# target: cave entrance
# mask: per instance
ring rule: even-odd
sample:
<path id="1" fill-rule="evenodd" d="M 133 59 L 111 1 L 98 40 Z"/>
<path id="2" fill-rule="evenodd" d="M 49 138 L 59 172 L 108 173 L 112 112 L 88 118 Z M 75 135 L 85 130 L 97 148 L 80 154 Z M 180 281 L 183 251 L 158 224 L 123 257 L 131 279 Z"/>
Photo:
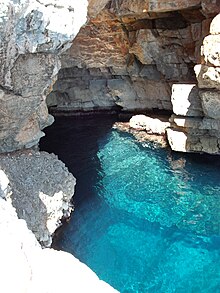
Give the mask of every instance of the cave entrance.
<path id="1" fill-rule="evenodd" d="M 200 59 L 200 48 L 204 37 L 208 34 L 209 26 L 211 19 L 204 16 L 199 7 L 161 13 L 148 13 L 124 15 L 110 4 L 95 17 L 91 19 L 81 30 L 73 42 L 72 47 L 61 56 L 62 68 L 59 72 L 57 81 L 52 91 L 47 98 L 47 103 L 52 111 L 64 113 L 70 112 L 74 113 L 97 112 L 101 111 L 105 112 L 118 111 L 127 112 L 131 111 L 138 112 L 151 111 L 156 109 L 160 111 L 172 111 L 171 96 L 171 87 L 173 83 L 196 83 L 195 74 L 193 69 Z"/>

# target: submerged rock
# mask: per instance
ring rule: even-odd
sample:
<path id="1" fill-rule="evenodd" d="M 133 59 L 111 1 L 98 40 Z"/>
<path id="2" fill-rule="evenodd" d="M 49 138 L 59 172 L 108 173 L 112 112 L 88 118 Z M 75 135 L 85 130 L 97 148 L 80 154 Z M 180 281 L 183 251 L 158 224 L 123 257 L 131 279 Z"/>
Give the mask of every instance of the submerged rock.
<path id="1" fill-rule="evenodd" d="M 133 135 L 137 141 L 141 143 L 152 142 L 155 147 L 160 147 L 164 148 L 168 146 L 166 137 L 163 133 L 159 134 L 155 132 L 152 132 L 152 130 L 146 130 L 145 126 L 147 126 L 141 123 L 133 121 L 132 123 L 128 122 L 118 122 L 114 123 L 113 128 L 114 129 L 116 129 L 120 131 L 129 133 Z M 133 117 L 142 116 L 149 118 L 153 120 L 153 118 L 148 117 L 144 115 L 136 115 L 131 118 L 131 121 Z M 161 121 L 163 123 L 167 123 L 162 121 Z M 158 131 L 159 127 L 157 130 Z"/>

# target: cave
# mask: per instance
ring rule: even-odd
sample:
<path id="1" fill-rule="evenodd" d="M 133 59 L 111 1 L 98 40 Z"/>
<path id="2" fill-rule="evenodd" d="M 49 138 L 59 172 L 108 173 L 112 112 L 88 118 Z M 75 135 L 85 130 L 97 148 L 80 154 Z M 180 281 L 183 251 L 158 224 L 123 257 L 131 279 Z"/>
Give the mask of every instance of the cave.
<path id="1" fill-rule="evenodd" d="M 0 186 L 0 226 L 2 230 L 2 260 L 9 265 L 5 267 L 3 285 L 11 292 L 39 292 L 54 292 L 67 291 L 72 286 L 81 292 L 162 292 L 217 292 L 219 284 L 219 200 L 220 108 L 220 37 L 220 0 L 163 1 L 123 0 L 84 0 L 80 1 L 52 0 L 6 0 L 0 3 Z M 9 264 L 8 260 L 18 253 L 18 263 Z M 10 275 L 16 276 L 15 282 L 10 282 Z"/>
<path id="2" fill-rule="evenodd" d="M 125 11 L 120 12 L 115 8 L 110 8 L 113 2 L 94 18 L 91 18 L 87 25 L 80 30 L 71 47 L 62 58 L 62 68 L 59 72 L 57 81 L 47 99 L 47 104 L 53 111 L 74 112 L 103 111 L 117 110 L 118 106 L 122 112 L 150 112 L 154 110 L 172 112 L 171 95 L 171 88 L 173 83 L 196 83 L 196 77 L 193 69 L 200 59 L 200 48 L 203 40 L 208 34 L 211 18 L 206 19 L 198 7 L 162 13 L 158 13 L 154 15 L 133 13 L 127 15 Z"/>
<path id="3" fill-rule="evenodd" d="M 77 178 L 76 192 L 73 200 L 75 211 L 69 221 L 58 230 L 54 238 L 53 247 L 70 252 L 95 271 L 99 277 L 121 292 L 165 292 L 173 287 L 176 292 L 195 290 L 207 292 L 216 290 L 216 266 L 218 262 L 214 252 L 219 240 L 218 207 L 219 157 L 213 155 L 219 153 L 217 139 L 215 148 L 212 142 L 213 130 L 192 125 L 198 123 L 207 123 L 201 101 L 202 92 L 198 87 L 194 66 L 202 62 L 200 50 L 204 39 L 208 35 L 212 16 L 207 17 L 198 5 L 185 9 L 155 13 L 128 12 L 120 8 L 124 1 L 116 7 L 112 0 L 106 7 L 83 27 L 62 59 L 62 66 L 52 92 L 47 96 L 47 104 L 51 112 L 56 118 L 55 124 L 46 130 L 46 136 L 41 142 L 42 149 L 57 154 Z M 118 127 L 118 123 L 129 120 L 131 116 L 140 114 L 160 118 L 172 122 L 167 133 L 173 131 L 188 136 L 181 147 L 181 139 L 176 134 L 179 145 L 177 151 L 188 152 L 193 154 L 173 153 L 169 148 L 164 149 L 156 143 L 138 139 L 132 131 Z M 190 108 L 183 104 L 190 102 Z M 208 135 L 208 147 L 205 141 Z M 203 154 L 212 152 L 212 156 Z"/>

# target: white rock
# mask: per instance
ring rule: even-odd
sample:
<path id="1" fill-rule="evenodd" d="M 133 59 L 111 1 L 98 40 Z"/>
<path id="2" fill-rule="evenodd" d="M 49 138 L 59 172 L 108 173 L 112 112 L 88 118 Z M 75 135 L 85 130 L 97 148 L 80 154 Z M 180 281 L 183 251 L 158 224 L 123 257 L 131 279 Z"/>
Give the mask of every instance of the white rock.
<path id="1" fill-rule="evenodd" d="M 7 176 L 3 170 L 0 170 L 0 196 L 4 198 L 8 197 L 7 196 L 8 187 L 9 183 L 9 180 Z"/>
<path id="2" fill-rule="evenodd" d="M 169 128 L 165 131 L 167 132 L 167 136 L 169 143 L 170 146 L 172 150 L 180 152 L 187 152 L 187 147 L 186 149 L 187 141 L 187 137 L 186 133 L 170 128 Z"/>
<path id="3" fill-rule="evenodd" d="M 205 38 L 203 42 L 202 52 L 204 56 L 206 63 L 209 63 L 215 66 L 220 66 L 220 34 L 218 35 L 210 35 Z"/>
<path id="4" fill-rule="evenodd" d="M 214 35 L 215 34 L 220 34 L 220 14 L 218 14 L 212 21 L 210 27 L 210 33 Z"/>
<path id="5" fill-rule="evenodd" d="M 166 128 L 170 126 L 170 123 L 168 122 L 164 122 L 156 118 L 152 118 L 144 115 L 136 115 L 132 117 L 129 122 L 131 128 L 137 129 L 144 130 L 149 133 L 160 134 L 165 134 Z"/>
<path id="6" fill-rule="evenodd" d="M 176 115 L 191 116 L 202 116 L 203 114 L 200 98 L 198 92 L 197 86 L 194 84 L 173 84 L 172 89 L 172 93 L 171 100 L 173 107 L 173 111 Z"/>
<path id="7" fill-rule="evenodd" d="M 27 227 L 25 221 L 18 219 L 15 211 L 12 207 L 10 203 L 0 198 L 0 230 L 1 234 L 0 249 L 0 274 L 1 278 L 0 287 L 0 292 L 9 293 L 49 293 L 72 292 L 82 293 L 89 292 L 117 292 L 111 286 L 100 280 L 94 272 L 69 253 L 58 251 L 51 249 L 42 249 L 31 231 Z"/>
<path id="8" fill-rule="evenodd" d="M 48 114 L 45 100 L 48 93 L 52 90 L 52 86 L 56 79 L 57 74 L 61 66 L 60 58 L 61 54 L 69 48 L 82 25 L 87 21 L 87 0 L 18 0 L 0 0 L 0 81 L 1 91 L 0 95 L 2 111 L 0 117 L 0 122 L 3 128 L 4 135 L 0 135 L 0 152 L 8 152 L 25 148 L 29 148 L 37 144 L 44 134 L 41 130 L 52 123 L 53 119 Z"/>

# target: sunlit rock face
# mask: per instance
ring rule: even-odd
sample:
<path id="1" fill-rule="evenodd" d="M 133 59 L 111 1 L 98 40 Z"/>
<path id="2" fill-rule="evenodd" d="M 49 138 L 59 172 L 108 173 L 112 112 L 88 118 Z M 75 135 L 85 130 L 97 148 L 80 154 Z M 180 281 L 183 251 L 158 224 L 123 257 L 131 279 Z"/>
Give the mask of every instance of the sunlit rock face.
<path id="1" fill-rule="evenodd" d="M 174 84 L 172 91 L 172 100 L 174 114 L 171 118 L 172 128 L 167 130 L 168 139 L 173 150 L 187 152 L 204 152 L 212 154 L 220 154 L 220 54 L 220 13 L 212 21 L 210 27 L 210 34 L 204 38 L 203 44 L 201 50 L 201 64 L 195 65 L 195 71 L 198 83 L 198 86 L 186 84 Z"/>
<path id="2" fill-rule="evenodd" d="M 59 77 L 54 86 L 54 90 L 47 98 L 48 106 L 57 106 L 57 110 L 70 111 L 78 111 L 109 110 L 117 107 L 123 111 L 172 110 L 171 95 L 171 88 L 173 83 L 181 82 L 188 83 L 196 82 L 195 74 L 193 69 L 194 65 L 200 62 L 200 48 L 204 37 L 208 35 L 210 22 L 219 8 L 218 1 L 129 1 L 100 1 L 97 5 L 91 0 L 89 6 L 89 12 L 90 20 L 87 25 L 80 30 L 71 47 L 62 57 L 62 69 L 59 73 Z"/>
<path id="3" fill-rule="evenodd" d="M 27 148 L 37 144 L 40 138 L 44 135 L 41 130 L 53 122 L 53 118 L 48 113 L 45 102 L 46 96 L 51 90 L 61 65 L 60 62 L 60 55 L 70 46 L 70 42 L 74 39 L 80 28 L 86 22 L 87 12 L 87 0 L 78 1 L 54 0 L 6 0 L 0 2 L 0 105 L 0 125 L 1 129 L 0 140 L 0 152 L 5 152 L 23 148 Z"/>

